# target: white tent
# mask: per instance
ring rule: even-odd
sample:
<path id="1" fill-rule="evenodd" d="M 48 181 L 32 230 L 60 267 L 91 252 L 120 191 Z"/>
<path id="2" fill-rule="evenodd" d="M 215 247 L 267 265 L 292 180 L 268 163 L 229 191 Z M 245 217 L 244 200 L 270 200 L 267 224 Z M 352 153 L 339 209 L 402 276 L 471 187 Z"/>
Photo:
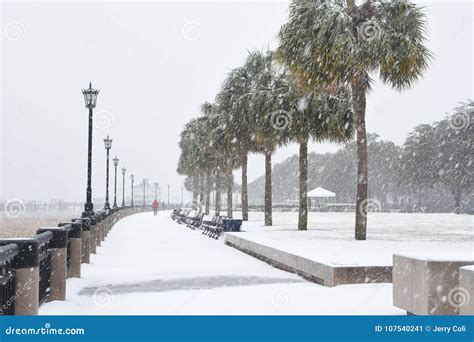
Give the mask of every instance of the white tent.
<path id="1" fill-rule="evenodd" d="M 335 197 L 336 195 L 335 193 L 320 187 L 316 187 L 318 188 L 314 189 L 307 193 L 307 196 L 310 198 L 318 198 Z"/>

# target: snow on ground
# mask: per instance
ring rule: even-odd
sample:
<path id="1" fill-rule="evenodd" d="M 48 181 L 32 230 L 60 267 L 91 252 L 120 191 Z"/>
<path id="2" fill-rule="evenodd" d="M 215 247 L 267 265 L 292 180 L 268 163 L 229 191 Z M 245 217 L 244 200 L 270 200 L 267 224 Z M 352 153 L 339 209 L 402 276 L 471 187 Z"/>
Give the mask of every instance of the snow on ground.
<path id="1" fill-rule="evenodd" d="M 296 231 L 298 212 L 277 212 L 273 214 L 273 227 L 263 227 L 263 213 L 251 212 L 248 222 L 244 222 L 242 229 L 246 232 L 236 233 L 247 239 L 321 262 L 336 265 L 368 265 L 379 266 L 392 265 L 392 256 L 399 253 L 419 256 L 452 259 L 474 260 L 474 217 L 468 215 L 438 214 L 369 213 L 367 241 L 354 241 L 354 213 L 325 213 L 309 212 L 308 231 Z M 241 216 L 238 212 L 236 217 Z"/>
<path id="2" fill-rule="evenodd" d="M 57 301 L 43 304 L 40 309 L 41 315 L 154 314 L 303 314 L 374 314 L 405 314 L 402 310 L 392 306 L 392 284 L 347 285 L 330 288 L 311 283 L 293 274 L 276 269 L 261 261 L 223 244 L 223 239 L 215 240 L 202 235 L 200 231 L 193 231 L 171 220 L 168 212 L 161 212 L 155 217 L 150 213 L 137 214 L 123 219 L 117 223 L 96 255 L 92 255 L 92 264 L 83 266 L 81 279 L 67 279 L 67 301 Z"/>

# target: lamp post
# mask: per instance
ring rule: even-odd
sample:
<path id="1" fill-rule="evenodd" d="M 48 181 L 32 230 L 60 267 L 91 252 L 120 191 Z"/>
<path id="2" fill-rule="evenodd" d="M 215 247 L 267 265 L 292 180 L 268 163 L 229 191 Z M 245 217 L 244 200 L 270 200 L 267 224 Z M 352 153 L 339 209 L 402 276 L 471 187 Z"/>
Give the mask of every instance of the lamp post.
<path id="1" fill-rule="evenodd" d="M 155 187 L 155 200 L 157 200 L 158 194 L 158 183 L 156 182 L 154 183 Z"/>
<path id="2" fill-rule="evenodd" d="M 146 186 L 147 182 L 146 184 L 147 180 L 145 179 L 143 179 L 143 206 L 147 205 L 146 204 L 145 200 L 146 192 Z"/>
<path id="3" fill-rule="evenodd" d="M 126 168 L 124 167 L 122 168 L 123 182 L 123 194 L 122 203 L 122 207 L 125 207 L 125 180 Z"/>
<path id="4" fill-rule="evenodd" d="M 114 201 L 113 208 L 117 208 L 117 168 L 119 161 L 119 160 L 116 155 L 116 157 L 113 159 L 113 163 L 115 168 L 115 174 L 114 191 Z"/>
<path id="5" fill-rule="evenodd" d="M 104 139 L 104 143 L 106 151 L 106 188 L 105 203 L 104 207 L 105 211 L 110 209 L 109 198 L 109 154 L 111 147 L 112 143 L 112 139 L 110 139 L 108 135 L 106 139 Z"/>
<path id="6" fill-rule="evenodd" d="M 131 174 L 131 205 L 133 208 L 134 204 L 133 202 L 134 188 L 134 176 L 135 175 Z"/>
<path id="7" fill-rule="evenodd" d="M 88 89 L 83 89 L 82 91 L 84 98 L 85 103 L 85 107 L 89 109 L 88 146 L 88 160 L 87 181 L 86 198 L 86 202 L 84 207 L 84 211 L 82 215 L 86 217 L 94 214 L 93 208 L 92 197 L 91 177 L 92 161 L 92 142 L 93 120 L 93 110 L 96 106 L 97 98 L 99 90 L 93 89 L 90 82 Z"/>

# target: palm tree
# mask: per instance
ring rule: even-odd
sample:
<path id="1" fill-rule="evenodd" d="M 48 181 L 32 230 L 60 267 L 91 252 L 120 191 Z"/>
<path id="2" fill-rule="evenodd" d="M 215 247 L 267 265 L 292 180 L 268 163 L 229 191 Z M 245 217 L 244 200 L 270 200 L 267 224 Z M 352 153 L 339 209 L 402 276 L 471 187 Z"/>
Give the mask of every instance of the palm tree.
<path id="1" fill-rule="evenodd" d="M 200 125 L 199 134 L 199 154 L 205 156 L 201 168 L 207 176 L 206 209 L 209 205 L 211 182 L 211 173 L 215 174 L 215 183 L 216 193 L 215 210 L 216 214 L 220 214 L 221 204 L 221 192 L 223 188 L 222 177 L 225 176 L 225 180 L 227 191 L 227 216 L 232 217 L 233 213 L 232 206 L 233 170 L 240 166 L 240 159 L 235 147 L 233 140 L 227 132 L 229 131 L 228 123 L 221 112 L 219 106 L 206 102 L 201 107 L 202 116 L 197 119 Z"/>
<path id="2" fill-rule="evenodd" d="M 219 107 L 215 106 L 215 112 L 213 120 L 211 124 L 212 128 L 213 143 L 215 154 L 219 161 L 220 168 L 224 176 L 227 190 L 227 217 L 233 217 L 233 200 L 232 196 L 234 183 L 233 170 L 240 167 L 241 159 L 238 153 L 237 145 L 232 137 L 232 134 L 227 134 L 233 127 L 229 127 L 226 116 L 221 112 Z"/>
<path id="3" fill-rule="evenodd" d="M 186 175 L 191 181 L 191 185 L 190 189 L 193 193 L 193 207 L 195 206 L 197 198 L 197 194 L 198 188 L 196 176 L 198 171 L 198 158 L 196 150 L 197 145 L 197 141 L 194 132 L 196 128 L 196 120 L 192 120 L 186 124 L 184 129 L 181 133 L 181 138 L 179 144 L 181 150 L 181 154 L 179 158 L 177 172 L 182 175 Z M 187 181 L 186 184 L 190 184 Z"/>
<path id="4" fill-rule="evenodd" d="M 358 166 L 357 185 L 355 239 L 366 240 L 368 168 L 365 114 L 366 108 L 366 96 L 369 91 L 372 80 L 370 74 L 378 72 L 380 79 L 398 90 L 409 87 L 421 77 L 428 65 L 432 53 L 424 46 L 425 36 L 425 17 L 420 8 L 406 0 L 397 0 L 393 1 L 381 0 L 377 1 L 367 0 L 360 5 L 356 5 L 354 0 L 292 0 L 290 6 L 289 21 L 280 29 L 278 55 L 291 70 L 300 85 L 309 92 L 313 91 L 315 85 L 325 85 L 329 91 L 339 89 L 342 84 L 350 86 L 355 117 Z"/>
<path id="5" fill-rule="evenodd" d="M 210 213 L 210 204 L 211 192 L 213 185 L 213 171 L 216 167 L 214 157 L 211 150 L 212 148 L 212 138 L 210 126 L 209 121 L 206 124 L 207 129 L 203 133 L 206 137 L 206 142 L 207 146 L 205 146 L 206 152 L 208 153 L 207 157 L 208 165 L 205 171 L 205 202 L 204 206 L 206 215 Z M 212 116 L 213 105 L 208 102 L 204 102 L 201 106 L 201 112 L 202 116 L 208 118 Z"/>
<path id="6" fill-rule="evenodd" d="M 205 205 L 204 201 L 203 188 L 204 175 L 212 172 L 218 165 L 214 155 L 211 143 L 211 138 L 209 126 L 206 118 L 202 116 L 192 120 L 186 124 L 181 134 L 181 138 L 179 144 L 181 151 L 177 170 L 179 174 L 187 175 L 192 181 L 192 185 L 191 189 L 193 193 L 193 208 L 197 208 L 201 211 Z M 206 181 L 209 183 L 209 179 Z"/>
<path id="7" fill-rule="evenodd" d="M 253 140 L 255 144 L 255 151 L 265 154 L 265 197 L 264 201 L 265 213 L 265 226 L 272 226 L 272 156 L 278 146 L 283 143 L 283 138 L 288 119 L 288 114 L 282 107 L 283 100 L 285 96 L 284 75 L 281 68 L 277 66 L 273 58 L 273 53 L 269 51 L 263 53 L 258 51 L 250 53 L 245 65 L 252 80 L 250 102 L 250 110 L 253 114 L 255 124 L 254 128 L 255 136 Z"/>
<path id="8" fill-rule="evenodd" d="M 216 102 L 218 106 L 227 127 L 226 133 L 227 139 L 233 142 L 236 153 L 240 158 L 240 163 L 242 170 L 241 176 L 242 188 L 241 196 L 242 200 L 242 220 L 248 221 L 248 184 L 247 175 L 248 153 L 254 150 L 253 142 L 252 138 L 254 125 L 254 117 L 249 109 L 252 82 L 248 70 L 244 67 L 240 67 L 232 70 L 228 75 L 223 85 L 221 90 L 216 97 Z"/>
<path id="9" fill-rule="evenodd" d="M 296 94 L 297 101 L 289 127 L 290 135 L 290 141 L 296 141 L 299 145 L 299 207 L 298 230 L 307 230 L 307 221 L 308 217 L 307 206 L 308 201 L 307 197 L 308 167 L 308 141 L 313 140 L 320 142 L 325 141 L 335 142 L 339 143 L 348 141 L 353 136 L 353 117 L 350 98 L 348 90 L 343 89 L 335 95 L 313 94 L 308 95 Z"/>

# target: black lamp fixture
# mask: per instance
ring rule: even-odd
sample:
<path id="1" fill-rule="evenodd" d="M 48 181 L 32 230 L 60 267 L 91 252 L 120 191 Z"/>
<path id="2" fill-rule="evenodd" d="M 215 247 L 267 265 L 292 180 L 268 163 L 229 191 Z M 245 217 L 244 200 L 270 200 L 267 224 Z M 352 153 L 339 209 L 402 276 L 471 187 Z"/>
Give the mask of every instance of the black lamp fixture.
<path id="1" fill-rule="evenodd" d="M 93 122 L 93 110 L 96 106 L 99 90 L 93 89 L 90 82 L 89 88 L 81 90 L 83 94 L 85 103 L 85 107 L 89 109 L 88 142 L 88 161 L 87 178 L 86 201 L 84 208 L 83 216 L 85 217 L 92 216 L 94 213 L 93 209 L 92 196 L 91 176 L 92 164 L 92 144 Z"/>
<path id="2" fill-rule="evenodd" d="M 109 154 L 112 144 L 112 139 L 110 139 L 108 135 L 106 139 L 104 139 L 104 143 L 106 151 L 106 188 L 105 203 L 104 207 L 105 211 L 110 209 L 109 198 Z"/>
<path id="3" fill-rule="evenodd" d="M 114 201 L 113 208 L 117 208 L 117 169 L 119 161 L 118 157 L 116 155 L 114 159 L 113 158 L 113 162 L 115 169 L 115 174 L 114 191 Z"/>
<path id="4" fill-rule="evenodd" d="M 122 207 L 125 207 L 125 180 L 126 168 L 124 167 L 122 168 L 123 182 L 123 194 L 122 203 Z"/>
<path id="5" fill-rule="evenodd" d="M 134 188 L 134 176 L 132 173 L 130 177 L 131 177 L 131 205 L 133 208 L 134 204 L 133 202 Z"/>

